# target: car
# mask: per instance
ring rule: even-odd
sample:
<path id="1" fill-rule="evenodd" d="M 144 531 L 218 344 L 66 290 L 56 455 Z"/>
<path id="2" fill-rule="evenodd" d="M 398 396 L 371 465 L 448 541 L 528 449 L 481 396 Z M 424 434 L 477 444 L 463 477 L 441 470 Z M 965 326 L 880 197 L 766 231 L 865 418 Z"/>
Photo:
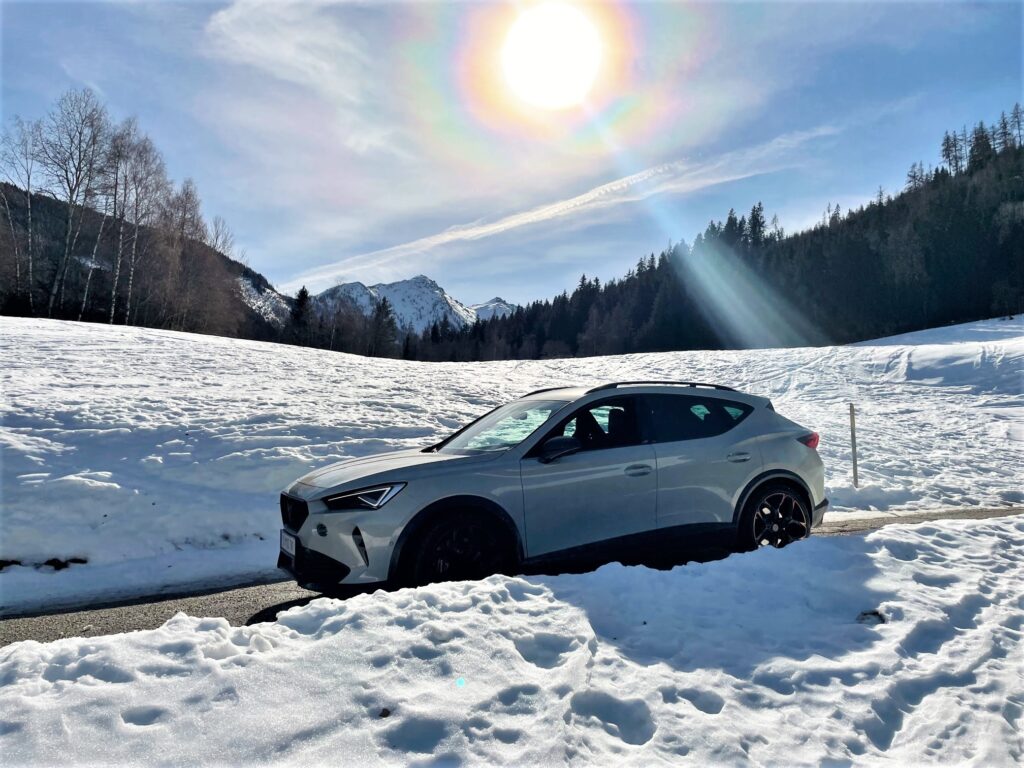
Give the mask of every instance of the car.
<path id="1" fill-rule="evenodd" d="M 685 382 L 617 382 L 595 387 L 558 387 L 538 390 L 498 407 L 430 447 L 353 458 L 313 471 L 287 487 L 279 498 L 283 524 L 278 565 L 292 573 L 300 584 L 323 591 L 341 587 L 403 586 L 620 560 L 646 554 L 667 556 L 695 541 L 717 540 L 736 550 L 783 546 L 808 536 L 828 510 L 818 434 L 778 414 L 769 400 L 720 385 Z"/>

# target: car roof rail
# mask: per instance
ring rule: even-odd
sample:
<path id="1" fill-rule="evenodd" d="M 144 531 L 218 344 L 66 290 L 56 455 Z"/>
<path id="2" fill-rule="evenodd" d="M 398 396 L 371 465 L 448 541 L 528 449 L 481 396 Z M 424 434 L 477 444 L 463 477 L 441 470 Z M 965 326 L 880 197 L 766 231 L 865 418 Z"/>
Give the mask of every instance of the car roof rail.
<path id="1" fill-rule="evenodd" d="M 548 387 L 535 390 L 527 393 L 521 396 L 520 399 L 531 396 L 537 394 L 563 389 L 570 388 L 565 386 L 555 386 L 553 387 Z"/>
<path id="2" fill-rule="evenodd" d="M 698 382 L 670 381 L 666 380 L 646 380 L 644 381 L 628 381 L 609 383 L 588 390 L 587 394 L 600 391 L 614 389 L 625 386 L 654 385 L 664 385 L 697 388 L 708 388 L 723 391 L 729 391 L 733 392 L 738 391 L 731 387 L 723 385 Z"/>

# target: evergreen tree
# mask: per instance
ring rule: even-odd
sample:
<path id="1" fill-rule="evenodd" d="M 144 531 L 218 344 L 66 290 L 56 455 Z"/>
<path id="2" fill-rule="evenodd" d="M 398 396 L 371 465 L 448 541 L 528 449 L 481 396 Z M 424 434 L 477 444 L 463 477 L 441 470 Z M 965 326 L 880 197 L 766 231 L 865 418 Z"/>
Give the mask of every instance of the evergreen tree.
<path id="1" fill-rule="evenodd" d="M 1010 120 L 1003 111 L 994 129 L 995 138 L 994 147 L 997 151 L 1002 151 L 1014 147 L 1014 135 L 1012 130 Z"/>
<path id="2" fill-rule="evenodd" d="M 367 354 L 378 357 L 389 357 L 394 355 L 397 342 L 398 331 L 392 308 L 388 300 L 385 296 L 377 302 L 369 323 Z"/>
<path id="3" fill-rule="evenodd" d="M 309 293 L 305 286 L 302 286 L 296 296 L 290 312 L 290 335 L 293 342 L 304 346 L 309 343 L 309 336 L 311 308 L 311 301 Z"/>
<path id="4" fill-rule="evenodd" d="M 968 163 L 968 171 L 973 173 L 988 164 L 991 160 L 995 153 L 989 133 L 983 121 L 979 122 L 972 133 Z"/>

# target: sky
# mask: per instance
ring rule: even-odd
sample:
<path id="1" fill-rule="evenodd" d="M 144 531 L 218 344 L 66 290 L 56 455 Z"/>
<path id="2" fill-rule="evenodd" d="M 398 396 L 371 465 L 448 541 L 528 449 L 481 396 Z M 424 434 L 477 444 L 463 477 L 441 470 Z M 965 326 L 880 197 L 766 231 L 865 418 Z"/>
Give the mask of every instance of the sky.
<path id="1" fill-rule="evenodd" d="M 42 117 L 68 88 L 92 88 L 117 120 L 134 115 L 164 154 L 171 178 L 196 180 L 207 217 L 225 217 L 248 263 L 283 291 L 321 290 L 343 281 L 381 282 L 427 274 L 466 304 L 498 296 L 522 304 L 575 286 L 580 276 L 621 277 L 640 257 L 692 236 L 733 208 L 742 213 L 759 200 L 788 232 L 811 226 L 830 204 L 855 208 L 883 189 L 898 192 L 911 163 L 937 164 L 943 131 L 996 118 L 1022 98 L 1022 2 L 573 3 L 547 15 L 542 3 L 170 2 L 40 2 L 1 0 L 0 117 Z M 572 102 L 551 107 L 552 92 Z"/>

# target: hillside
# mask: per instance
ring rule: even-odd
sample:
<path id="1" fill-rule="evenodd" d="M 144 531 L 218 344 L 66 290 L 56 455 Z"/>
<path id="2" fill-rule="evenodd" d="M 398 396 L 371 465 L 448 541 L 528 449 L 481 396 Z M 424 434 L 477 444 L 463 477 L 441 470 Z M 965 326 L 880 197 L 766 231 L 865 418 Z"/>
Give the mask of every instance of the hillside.
<path id="1" fill-rule="evenodd" d="M 685 379 L 724 382 L 770 398 L 780 412 L 819 432 L 832 515 L 889 514 L 947 506 L 997 506 L 1021 503 L 1020 371 L 1024 365 L 1024 322 L 998 320 L 935 330 L 865 346 L 669 353 L 551 361 L 437 364 L 384 360 L 278 345 L 137 328 L 5 317 L 0 320 L 0 385 L 5 394 L 0 475 L 4 512 L 0 519 L 0 561 L 20 561 L 0 571 L 3 610 L 194 585 L 242 581 L 275 570 L 279 490 L 309 469 L 348 457 L 429 444 L 497 404 L 543 386 L 643 379 Z M 847 403 L 857 404 L 861 488 L 852 488 Z M 57 572 L 42 563 L 73 558 L 88 560 Z"/>
<path id="2" fill-rule="evenodd" d="M 136 252 L 138 256 L 132 291 L 128 291 L 129 255 L 136 236 L 134 226 L 128 221 L 120 233 L 110 219 L 90 207 L 77 210 L 73 257 L 52 313 L 57 318 L 109 323 L 117 247 L 121 244 L 122 258 L 114 316 L 115 323 L 165 328 L 252 339 L 277 339 L 288 318 L 288 300 L 277 293 L 263 275 L 196 238 L 182 237 L 178 243 L 169 243 L 167 233 L 151 225 L 139 226 Z M 16 289 L 12 245 L 5 213 L 0 236 L 0 314 L 45 314 L 46 288 L 53 279 L 64 244 L 67 205 L 47 194 L 31 195 L 37 305 L 34 312 Z M 25 190 L 0 182 L 22 250 L 26 247 L 22 232 L 27 231 L 28 209 Z"/>

